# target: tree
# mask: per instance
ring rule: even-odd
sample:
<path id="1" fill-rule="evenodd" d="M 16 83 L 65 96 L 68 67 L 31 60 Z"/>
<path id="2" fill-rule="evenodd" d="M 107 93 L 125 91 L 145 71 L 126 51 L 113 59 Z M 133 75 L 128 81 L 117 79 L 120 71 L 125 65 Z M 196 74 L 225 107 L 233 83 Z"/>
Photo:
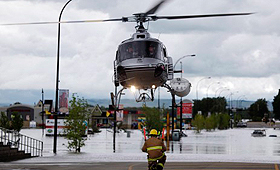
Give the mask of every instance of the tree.
<path id="1" fill-rule="evenodd" d="M 218 97 L 216 98 L 204 98 L 201 100 L 194 100 L 194 105 L 193 116 L 194 118 L 198 111 L 201 111 L 202 113 L 205 117 L 208 116 L 208 112 L 215 113 L 221 113 L 225 112 L 226 108 L 226 99 L 223 97 Z"/>
<path id="2" fill-rule="evenodd" d="M 211 114 L 211 116 L 205 118 L 205 129 L 208 131 L 215 130 L 216 126 L 217 128 L 217 123 L 216 118 L 217 118 L 216 114 Z"/>
<path id="3" fill-rule="evenodd" d="M 236 113 L 235 115 L 234 113 L 234 125 L 237 126 L 237 124 L 242 118 L 241 114 Z"/>
<path id="4" fill-rule="evenodd" d="M 155 130 L 161 131 L 163 127 L 163 125 L 161 113 L 159 109 L 157 108 L 155 108 L 143 107 L 142 110 L 145 115 L 146 119 L 146 126 L 149 132 L 152 129 L 157 129 Z"/>
<path id="5" fill-rule="evenodd" d="M 85 99 L 76 98 L 73 94 L 71 102 L 70 100 L 69 116 L 66 119 L 65 125 L 67 128 L 65 129 L 66 137 L 67 141 L 68 139 L 68 144 L 67 148 L 70 150 L 74 148 L 75 152 L 80 152 L 81 147 L 85 145 L 85 141 L 88 139 L 85 137 L 85 132 L 87 125 L 86 119 L 87 121 L 88 119 L 87 109 L 89 105 Z"/>
<path id="6" fill-rule="evenodd" d="M 268 114 L 269 110 L 268 112 L 267 101 L 264 99 L 258 99 L 255 103 L 251 104 L 249 108 L 249 113 L 252 118 L 253 121 L 261 121 L 264 116 L 264 114 Z"/>
<path id="7" fill-rule="evenodd" d="M 274 95 L 274 99 L 272 103 L 273 107 L 273 111 L 275 116 L 275 119 L 280 119 L 280 89 L 279 89 L 278 93 L 275 97 Z"/>
<path id="8" fill-rule="evenodd" d="M 6 129 L 10 129 L 10 123 L 8 119 L 8 118 L 4 112 L 1 112 L 0 123 L 0 127 L 2 127 Z"/>
<path id="9" fill-rule="evenodd" d="M 230 116 L 228 114 L 224 113 L 222 114 L 218 114 L 217 118 L 218 124 L 218 129 L 222 130 L 223 129 L 228 129 L 229 127 Z"/>
<path id="10" fill-rule="evenodd" d="M 20 116 L 17 112 L 13 112 L 11 116 L 12 120 L 11 118 L 11 129 L 16 130 L 14 131 L 20 132 L 20 131 L 23 126 L 23 119 L 21 118 L 21 114 Z"/>
<path id="11" fill-rule="evenodd" d="M 204 124 L 205 120 L 203 116 L 204 115 L 199 114 L 198 113 L 192 121 L 192 125 L 197 128 L 195 129 L 197 133 L 200 133 L 203 128 L 204 128 Z"/>

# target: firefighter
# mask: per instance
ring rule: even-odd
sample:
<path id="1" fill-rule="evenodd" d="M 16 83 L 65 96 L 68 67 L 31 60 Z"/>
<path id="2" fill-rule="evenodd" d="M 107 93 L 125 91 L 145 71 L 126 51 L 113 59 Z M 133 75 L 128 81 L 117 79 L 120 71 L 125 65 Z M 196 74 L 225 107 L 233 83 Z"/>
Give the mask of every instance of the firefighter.
<path id="1" fill-rule="evenodd" d="M 152 129 L 149 134 L 150 138 L 146 141 L 145 142 L 142 148 L 142 151 L 148 153 L 148 164 L 149 170 L 153 163 L 157 162 L 157 168 L 158 170 L 162 170 L 164 166 L 166 160 L 166 156 L 164 152 L 166 151 L 166 148 L 162 140 L 157 138 L 158 137 L 158 133 L 157 130 L 153 129 Z"/>

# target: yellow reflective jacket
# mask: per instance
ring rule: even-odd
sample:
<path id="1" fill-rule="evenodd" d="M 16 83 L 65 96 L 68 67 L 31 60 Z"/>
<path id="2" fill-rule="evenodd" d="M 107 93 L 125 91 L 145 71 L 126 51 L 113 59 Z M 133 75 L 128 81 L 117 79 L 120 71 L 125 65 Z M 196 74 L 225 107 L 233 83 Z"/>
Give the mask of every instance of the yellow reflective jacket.
<path id="1" fill-rule="evenodd" d="M 153 159 L 154 158 L 160 158 L 166 150 L 166 148 L 162 140 L 155 137 L 152 137 L 148 139 L 144 144 L 142 148 L 143 153 L 144 152 L 147 152 L 149 157 L 149 158 Z"/>

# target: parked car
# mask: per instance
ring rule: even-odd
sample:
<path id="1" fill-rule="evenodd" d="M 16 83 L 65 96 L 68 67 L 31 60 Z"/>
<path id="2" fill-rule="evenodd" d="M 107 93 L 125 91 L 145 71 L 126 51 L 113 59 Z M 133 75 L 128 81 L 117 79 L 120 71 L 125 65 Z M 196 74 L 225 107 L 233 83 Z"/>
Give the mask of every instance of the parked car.
<path id="1" fill-rule="evenodd" d="M 247 122 L 243 122 L 241 121 L 237 123 L 236 127 L 247 127 Z"/>
<path id="2" fill-rule="evenodd" d="M 263 128 L 262 130 L 254 130 L 252 134 L 250 134 L 254 137 L 262 137 L 266 136 L 266 132 Z"/>

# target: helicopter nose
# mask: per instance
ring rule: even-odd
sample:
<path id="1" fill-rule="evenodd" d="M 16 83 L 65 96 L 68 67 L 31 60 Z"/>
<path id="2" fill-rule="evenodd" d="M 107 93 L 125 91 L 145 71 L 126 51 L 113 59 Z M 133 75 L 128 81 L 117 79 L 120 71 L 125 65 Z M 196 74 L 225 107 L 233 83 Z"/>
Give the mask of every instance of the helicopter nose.
<path id="1" fill-rule="evenodd" d="M 162 74 L 165 69 L 163 64 L 160 64 L 156 66 L 154 74 L 154 77 L 158 77 L 162 75 Z"/>

